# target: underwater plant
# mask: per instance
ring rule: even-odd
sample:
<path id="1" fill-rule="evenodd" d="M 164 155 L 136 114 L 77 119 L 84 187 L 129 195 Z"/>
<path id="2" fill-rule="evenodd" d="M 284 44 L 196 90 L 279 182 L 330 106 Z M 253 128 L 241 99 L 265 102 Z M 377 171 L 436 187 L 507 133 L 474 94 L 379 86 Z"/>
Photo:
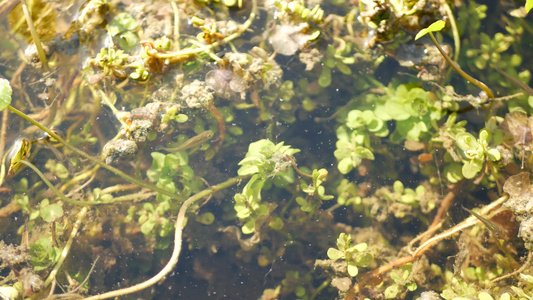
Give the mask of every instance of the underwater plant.
<path id="1" fill-rule="evenodd" d="M 25 1 L 0 3 L 0 30 L 7 33 L 0 44 L 0 197 L 1 239 L 0 243 L 1 297 L 17 299 L 64 298 L 101 299 L 127 297 L 158 299 L 215 297 L 257 299 L 532 299 L 530 184 L 533 100 L 527 62 L 532 60 L 529 42 L 533 33 L 529 14 L 533 1 L 499 3 L 428 1 L 323 1 L 275 0 L 271 1 L 205 0 L 120 2 L 93 0 L 82 2 Z M 484 92 L 480 96 L 471 95 L 478 87 Z M 419 38 L 428 33 L 432 41 Z"/>

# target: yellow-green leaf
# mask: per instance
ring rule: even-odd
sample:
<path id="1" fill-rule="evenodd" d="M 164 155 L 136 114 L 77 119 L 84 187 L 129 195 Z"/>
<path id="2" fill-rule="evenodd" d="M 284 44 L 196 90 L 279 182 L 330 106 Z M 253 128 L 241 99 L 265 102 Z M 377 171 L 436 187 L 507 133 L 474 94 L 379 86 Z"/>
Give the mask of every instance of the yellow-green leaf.
<path id="1" fill-rule="evenodd" d="M 336 260 L 341 258 L 344 257 L 344 253 L 340 251 L 337 249 L 333 248 L 329 248 L 327 252 L 328 257 L 333 260 Z"/>
<path id="2" fill-rule="evenodd" d="M 6 108 L 10 105 L 11 102 L 12 90 L 8 80 L 1 78 L 0 79 L 0 111 L 4 110 Z"/>
<path id="3" fill-rule="evenodd" d="M 428 27 L 424 29 L 423 29 L 416 35 L 415 40 L 417 40 L 430 32 L 435 32 L 440 31 L 444 28 L 445 24 L 446 23 L 442 20 L 439 20 L 435 22 Z"/>

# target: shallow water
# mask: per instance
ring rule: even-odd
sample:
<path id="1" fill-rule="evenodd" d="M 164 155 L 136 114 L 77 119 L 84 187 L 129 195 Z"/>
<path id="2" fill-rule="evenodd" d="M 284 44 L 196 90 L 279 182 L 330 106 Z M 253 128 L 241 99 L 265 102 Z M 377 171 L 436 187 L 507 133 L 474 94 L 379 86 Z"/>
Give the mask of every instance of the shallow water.
<path id="1" fill-rule="evenodd" d="M 523 3 L 482 2 L 450 8 L 458 23 L 460 51 L 455 53 L 454 34 L 445 8 L 437 2 L 415 7 L 391 2 L 305 1 L 306 9 L 300 1 L 244 1 L 242 7 L 228 7 L 215 1 L 174 1 L 170 2 L 28 1 L 36 30 L 46 53 L 46 64 L 39 57 L 20 4 L 0 4 L 0 76 L 10 81 L 13 93 L 11 105 L 60 135 L 73 147 L 125 173 L 101 166 L 52 138 L 43 139 L 43 131 L 6 109 L 2 116 L 1 155 L 9 170 L 9 148 L 21 136 L 33 142 L 29 160 L 68 200 L 57 195 L 31 167 L 5 177 L 2 187 L 1 236 L 5 244 L 0 249 L 4 277 L 12 270 L 20 274 L 5 281 L 8 286 L 25 281 L 21 292 L 39 299 L 51 294 L 75 298 L 95 295 L 141 283 L 158 273 L 168 261 L 175 246 L 174 229 L 180 207 L 187 198 L 206 192 L 188 208 L 182 251 L 176 267 L 159 284 L 138 291 L 124 298 L 161 299 L 171 298 L 196 299 L 343 299 L 368 298 L 415 299 L 424 291 L 435 290 L 447 300 L 457 296 L 477 297 L 491 279 L 512 272 L 530 249 L 526 235 L 517 238 L 513 229 L 526 226 L 509 211 L 494 213 L 507 178 L 531 167 L 528 120 L 533 99 L 496 67 L 528 84 L 532 43 L 531 17 L 514 17 Z M 446 52 L 469 74 L 488 85 L 498 98 L 492 101 L 479 96 L 480 90 L 451 69 L 427 36 L 414 42 L 414 34 L 439 19 L 447 19 L 446 29 L 436 35 Z M 509 245 L 497 246 L 493 234 L 460 207 L 483 207 L 492 203 L 493 209 L 479 213 L 509 231 Z M 400 282 L 387 274 L 366 273 L 412 255 L 413 267 L 398 262 L 391 270 L 409 275 Z M 469 291 L 445 285 L 459 272 L 458 279 L 473 284 Z M 470 224 L 445 239 L 441 233 L 463 222 Z M 30 253 L 17 264 L 8 263 L 12 253 Z M 61 261 L 52 293 L 50 272 Z M 338 249 L 344 255 L 333 264 L 331 248 Z M 414 238 L 437 225 L 441 227 L 418 240 Z M 487 275 L 473 278 L 473 268 L 482 269 Z M 505 115 L 512 110 L 524 110 L 524 115 Z M 428 248 L 419 246 L 429 239 L 436 242 Z M 346 233 L 352 241 L 342 240 L 338 234 Z M 170 154 L 161 147 L 181 150 Z M 481 139 L 483 127 L 491 135 Z M 532 287 L 520 286 L 527 295 Z M 508 286 L 519 285 L 511 279 Z"/>

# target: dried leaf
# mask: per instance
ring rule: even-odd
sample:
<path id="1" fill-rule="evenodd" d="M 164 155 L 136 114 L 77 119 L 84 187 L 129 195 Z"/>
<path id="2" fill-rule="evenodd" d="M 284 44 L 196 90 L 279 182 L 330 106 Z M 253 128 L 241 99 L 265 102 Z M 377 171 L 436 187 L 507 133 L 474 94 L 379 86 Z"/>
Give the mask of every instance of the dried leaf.
<path id="1" fill-rule="evenodd" d="M 286 25 L 276 26 L 272 34 L 269 38 L 269 42 L 273 47 L 279 54 L 289 56 L 294 54 L 303 47 L 310 41 L 311 37 L 309 34 L 302 33 L 302 31 L 308 28 L 308 23 L 303 23 L 297 26 L 290 25 Z"/>
<path id="2" fill-rule="evenodd" d="M 506 115 L 504 122 L 500 126 L 503 132 L 504 137 L 504 141 L 507 145 L 518 148 L 520 150 L 526 150 L 531 151 L 533 148 L 533 135 L 532 131 L 533 119 L 527 117 L 526 113 L 519 111 L 514 111 Z"/>
<path id="3" fill-rule="evenodd" d="M 523 172 L 516 175 L 509 177 L 505 183 L 503 189 L 510 197 L 506 204 L 506 206 L 516 214 L 518 215 L 529 214 L 533 213 L 532 209 L 533 207 L 533 197 L 532 188 L 530 184 L 530 176 L 529 172 Z"/>
<path id="4" fill-rule="evenodd" d="M 246 88 L 246 81 L 241 77 L 230 70 L 224 69 L 218 69 L 210 71 L 206 75 L 206 85 L 213 89 L 216 94 L 223 98 L 229 99 L 234 94 L 243 92 Z"/>

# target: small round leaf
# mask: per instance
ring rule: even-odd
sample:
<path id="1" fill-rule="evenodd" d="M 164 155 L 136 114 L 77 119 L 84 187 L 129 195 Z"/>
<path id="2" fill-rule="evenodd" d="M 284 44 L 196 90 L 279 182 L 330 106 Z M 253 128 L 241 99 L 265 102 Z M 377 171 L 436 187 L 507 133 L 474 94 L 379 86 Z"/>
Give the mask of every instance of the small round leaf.
<path id="1" fill-rule="evenodd" d="M 348 272 L 350 276 L 354 277 L 358 275 L 358 267 L 353 264 L 348 264 L 347 269 Z"/>
<path id="2" fill-rule="evenodd" d="M 333 248 L 329 248 L 327 252 L 328 257 L 333 260 L 336 260 L 341 258 L 344 257 L 344 253 L 337 249 Z"/>
<path id="3" fill-rule="evenodd" d="M 59 218 L 63 216 L 63 211 L 62 207 L 56 204 L 52 204 L 41 208 L 41 215 L 44 221 L 49 222 L 53 222 Z"/>

